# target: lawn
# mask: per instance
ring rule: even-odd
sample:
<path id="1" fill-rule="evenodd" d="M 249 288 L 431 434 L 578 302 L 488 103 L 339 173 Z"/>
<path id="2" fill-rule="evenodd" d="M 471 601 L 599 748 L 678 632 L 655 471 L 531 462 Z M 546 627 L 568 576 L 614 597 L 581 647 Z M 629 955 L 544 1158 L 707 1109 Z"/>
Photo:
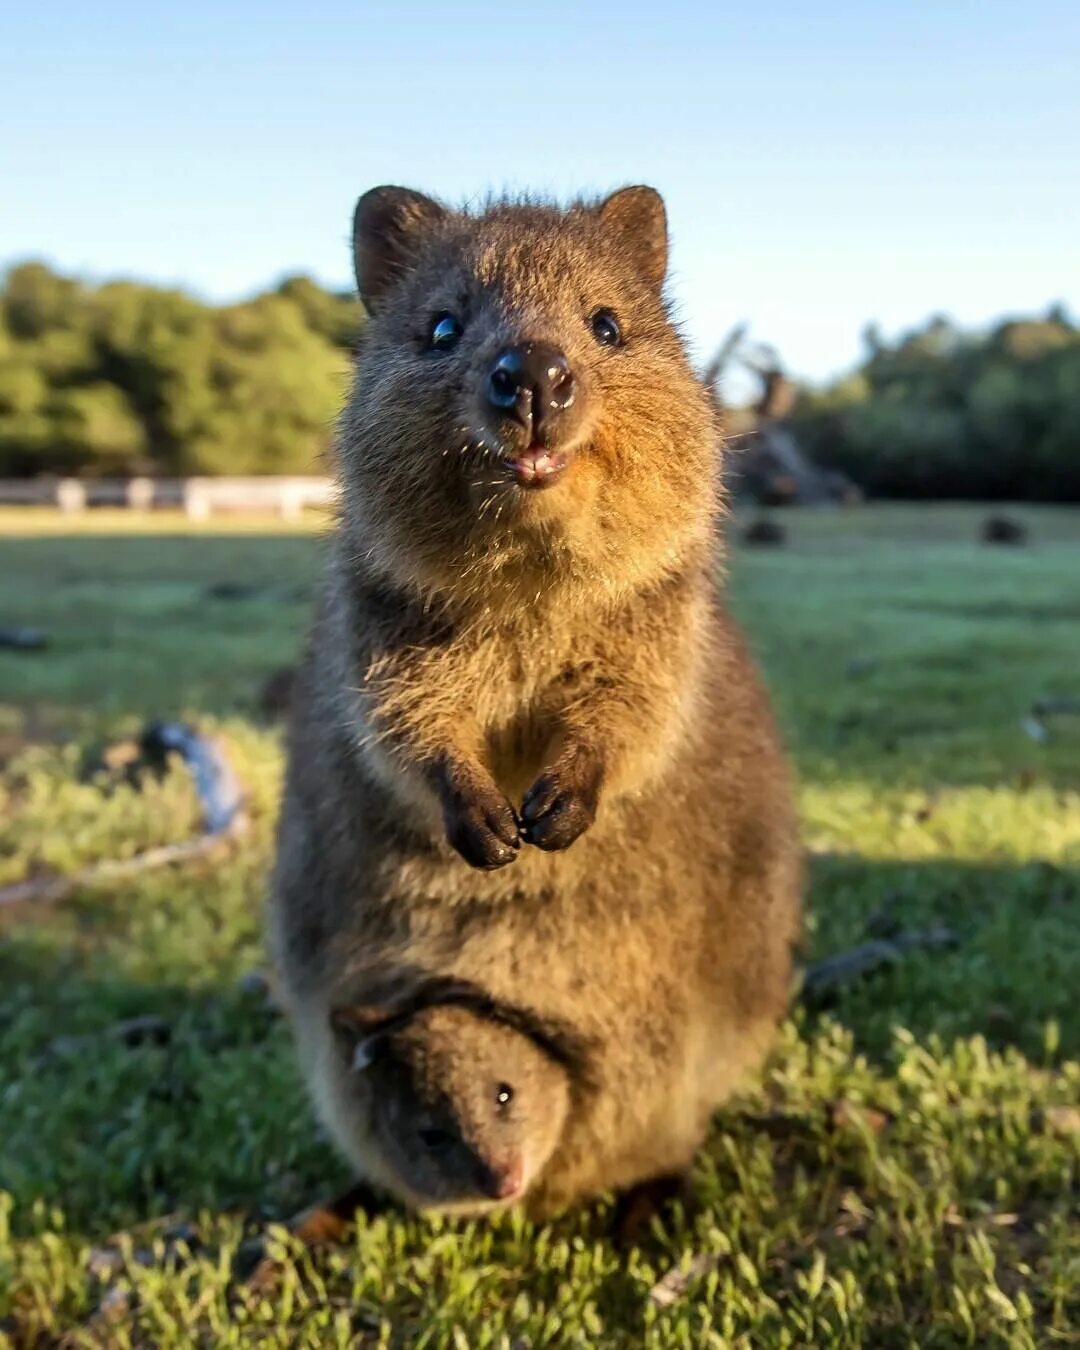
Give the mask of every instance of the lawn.
<path id="1" fill-rule="evenodd" d="M 797 1004 L 762 1081 L 719 1116 L 696 1170 L 694 1204 L 624 1255 L 608 1243 L 604 1205 L 537 1229 L 510 1216 L 492 1227 L 382 1216 L 360 1226 L 348 1245 L 313 1256 L 292 1253 L 276 1223 L 348 1179 L 311 1119 L 283 1026 L 246 974 L 262 964 L 260 915 L 281 766 L 281 730 L 258 710 L 262 680 L 296 655 L 318 571 L 319 545 L 312 529 L 93 514 L 73 525 L 51 516 L 0 512 L 0 623 L 42 626 L 52 639 L 42 652 L 0 651 L 0 886 L 187 838 L 199 828 L 196 802 L 183 769 L 131 786 L 118 774 L 88 772 L 97 749 L 159 715 L 188 718 L 222 736 L 250 793 L 250 831 L 222 855 L 82 890 L 60 903 L 0 907 L 0 1345 L 598 1347 L 1080 1345 L 1080 511 L 1017 510 L 1031 530 L 1028 547 L 981 546 L 976 508 L 871 508 L 838 513 L 784 512 L 785 548 L 732 549 L 732 598 L 763 661 L 799 771 L 802 820 L 812 857 L 807 960 L 843 952 L 877 935 L 948 929 L 952 944 L 913 950 L 813 1007 Z M 234 1280 L 233 1262 L 244 1241 L 266 1231 L 286 1264 L 276 1292 L 255 1294 Z M 146 1014 L 159 1018 L 153 1034 L 128 1044 L 116 1024 Z"/>

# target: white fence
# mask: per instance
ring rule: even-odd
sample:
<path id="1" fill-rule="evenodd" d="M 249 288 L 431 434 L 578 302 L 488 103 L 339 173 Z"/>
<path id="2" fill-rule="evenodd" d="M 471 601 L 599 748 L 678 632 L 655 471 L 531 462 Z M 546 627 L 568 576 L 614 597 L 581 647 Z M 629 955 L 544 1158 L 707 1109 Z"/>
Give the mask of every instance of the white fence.
<path id="1" fill-rule="evenodd" d="M 249 477 L 197 477 L 182 479 L 139 478 L 87 480 L 70 478 L 0 479 L 0 505 L 31 505 L 53 507 L 69 514 L 100 506 L 146 511 L 156 509 L 181 509 L 191 519 L 205 519 L 217 512 L 273 513 L 285 519 L 297 519 L 307 507 L 325 508 L 333 503 L 335 490 L 332 479 L 321 477 L 289 477 L 253 476 Z"/>

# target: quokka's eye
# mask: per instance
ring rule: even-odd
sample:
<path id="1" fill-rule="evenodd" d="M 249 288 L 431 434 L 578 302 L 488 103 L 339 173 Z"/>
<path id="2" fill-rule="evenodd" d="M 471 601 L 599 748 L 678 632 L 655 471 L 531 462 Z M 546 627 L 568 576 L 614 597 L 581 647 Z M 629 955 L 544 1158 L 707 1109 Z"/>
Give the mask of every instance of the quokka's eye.
<path id="1" fill-rule="evenodd" d="M 443 312 L 436 316 L 432 323 L 429 335 L 429 346 L 433 351 L 445 352 L 454 348 L 460 339 L 464 331 L 463 325 L 456 316 L 448 312 Z"/>
<path id="2" fill-rule="evenodd" d="M 589 318 L 589 325 L 596 340 L 599 344 L 606 346 L 617 346 L 622 344 L 622 331 L 617 317 L 612 310 L 605 308 L 599 308 Z"/>
<path id="3" fill-rule="evenodd" d="M 514 1095 L 513 1089 L 509 1084 L 501 1083 L 496 1087 L 496 1103 L 501 1108 L 506 1108 L 512 1102 Z"/>

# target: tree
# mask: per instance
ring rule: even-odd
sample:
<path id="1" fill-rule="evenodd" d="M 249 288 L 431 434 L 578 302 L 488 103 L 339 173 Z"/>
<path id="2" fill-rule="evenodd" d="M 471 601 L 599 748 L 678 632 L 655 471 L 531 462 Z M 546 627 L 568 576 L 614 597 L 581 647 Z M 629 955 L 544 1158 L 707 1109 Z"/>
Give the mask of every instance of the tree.
<path id="1" fill-rule="evenodd" d="M 802 442 L 817 461 L 844 469 L 866 491 L 887 496 L 1080 500 L 1080 333 L 1058 306 L 1042 319 L 1006 320 L 984 334 L 965 333 L 938 317 L 889 345 L 876 330 L 867 329 L 866 356 L 856 373 L 819 390 L 802 389 L 793 418 Z"/>
<path id="2" fill-rule="evenodd" d="M 93 287 L 55 274 L 44 263 L 30 262 L 11 268 L 0 287 L 0 473 L 75 472 L 88 474 L 313 472 L 319 469 L 342 398 L 361 319 L 360 305 L 353 297 L 331 294 L 306 277 L 289 277 L 274 290 L 239 304 L 214 307 L 181 292 L 121 280 Z"/>

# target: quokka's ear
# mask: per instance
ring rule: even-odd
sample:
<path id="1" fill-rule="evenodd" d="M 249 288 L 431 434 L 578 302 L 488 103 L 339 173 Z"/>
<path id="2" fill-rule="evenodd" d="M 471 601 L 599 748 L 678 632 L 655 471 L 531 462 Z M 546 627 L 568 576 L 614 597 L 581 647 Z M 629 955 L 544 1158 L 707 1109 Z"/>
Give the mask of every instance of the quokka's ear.
<path id="1" fill-rule="evenodd" d="M 660 290 L 667 271 L 668 239 L 665 205 L 661 196 L 654 188 L 639 185 L 624 188 L 608 196 L 597 209 L 603 224 L 617 234 L 627 256 L 635 260 L 642 274 L 653 288 Z"/>
<path id="2" fill-rule="evenodd" d="M 360 198 L 355 209 L 353 223 L 354 267 L 359 294 L 366 308 L 372 311 L 392 284 L 409 269 L 423 242 L 448 214 L 446 208 L 429 197 L 407 188 L 386 185 L 371 189 Z"/>

